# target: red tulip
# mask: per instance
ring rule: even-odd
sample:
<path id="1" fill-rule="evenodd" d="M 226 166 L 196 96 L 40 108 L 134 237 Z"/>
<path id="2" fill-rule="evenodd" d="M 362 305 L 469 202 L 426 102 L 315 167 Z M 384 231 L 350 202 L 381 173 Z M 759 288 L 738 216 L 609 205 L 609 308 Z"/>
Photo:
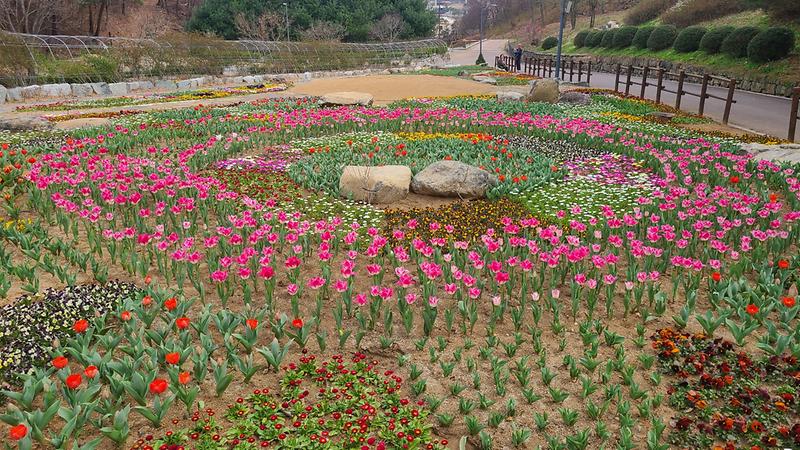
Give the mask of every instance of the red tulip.
<path id="1" fill-rule="evenodd" d="M 177 306 L 177 299 L 173 297 L 168 299 L 164 302 L 164 306 L 167 310 L 171 311 L 174 310 Z"/>
<path id="2" fill-rule="evenodd" d="M 78 333 L 82 333 L 86 331 L 88 328 L 88 321 L 84 319 L 79 319 L 81 320 L 76 321 L 73 326 L 73 330 Z"/>
<path id="3" fill-rule="evenodd" d="M 716 282 L 719 282 L 721 279 L 721 275 L 719 272 L 716 272 L 712 273 L 712 280 Z"/>
<path id="4" fill-rule="evenodd" d="M 187 317 L 181 317 L 176 320 L 176 324 L 177 328 L 182 330 L 188 328 L 190 323 L 190 319 Z"/>
<path id="5" fill-rule="evenodd" d="M 167 381 L 163 379 L 158 378 L 149 384 L 149 389 L 151 393 L 157 395 L 165 392 L 168 387 Z"/>
<path id="6" fill-rule="evenodd" d="M 58 356 L 52 360 L 52 365 L 57 369 L 62 369 L 68 365 L 68 360 L 66 357 L 62 356 Z"/>
<path id="7" fill-rule="evenodd" d="M 181 372 L 178 376 L 178 380 L 180 384 L 184 385 L 188 383 L 191 379 L 191 374 L 188 372 Z"/>
<path id="8" fill-rule="evenodd" d="M 84 374 L 87 378 L 92 379 L 96 377 L 99 372 L 98 368 L 93 365 L 89 365 L 91 366 L 86 367 L 84 371 Z"/>
<path id="9" fill-rule="evenodd" d="M 246 322 L 246 324 L 250 329 L 255 330 L 258 326 L 258 320 L 256 319 L 247 319 Z"/>
<path id="10" fill-rule="evenodd" d="M 785 307 L 790 308 L 794 307 L 796 303 L 796 301 L 794 297 L 790 297 L 786 296 L 787 297 L 783 297 L 782 302 Z"/>
<path id="11" fill-rule="evenodd" d="M 174 352 L 166 354 L 165 359 L 167 363 L 175 365 L 179 364 L 180 360 L 180 353 L 176 352 Z"/>
<path id="12" fill-rule="evenodd" d="M 749 304 L 746 308 L 746 312 L 750 315 L 752 316 L 756 315 L 759 311 L 759 307 L 753 304 Z"/>
<path id="13" fill-rule="evenodd" d="M 300 329 L 303 327 L 304 323 L 302 319 L 300 318 L 295 318 L 292 322 L 292 326 L 295 328 Z"/>
<path id="14" fill-rule="evenodd" d="M 780 260 L 779 259 L 778 264 L 779 269 L 784 269 L 784 270 L 789 268 L 789 261 L 785 260 Z"/>
<path id="15" fill-rule="evenodd" d="M 131 318 L 131 313 L 128 311 L 123 311 L 120 316 L 120 319 L 123 321 L 129 321 Z"/>
<path id="16" fill-rule="evenodd" d="M 79 387 L 82 382 L 82 376 L 79 374 L 72 374 L 67 377 L 65 381 L 66 385 L 69 389 L 75 389 Z"/>
<path id="17" fill-rule="evenodd" d="M 731 175 L 733 176 L 730 176 L 729 180 L 731 183 L 736 184 L 739 182 L 739 177 L 735 175 Z"/>
<path id="18" fill-rule="evenodd" d="M 149 306 L 152 302 L 152 297 L 148 295 L 147 294 L 144 298 L 143 296 L 142 302 L 143 306 Z"/>
<path id="19" fill-rule="evenodd" d="M 23 439 L 27 434 L 28 430 L 25 424 L 18 424 L 10 429 L 9 433 L 10 439 L 17 441 Z"/>
<path id="20" fill-rule="evenodd" d="M 147 285 L 148 285 L 152 282 L 152 278 L 151 275 L 146 275 L 144 279 L 144 283 Z"/>

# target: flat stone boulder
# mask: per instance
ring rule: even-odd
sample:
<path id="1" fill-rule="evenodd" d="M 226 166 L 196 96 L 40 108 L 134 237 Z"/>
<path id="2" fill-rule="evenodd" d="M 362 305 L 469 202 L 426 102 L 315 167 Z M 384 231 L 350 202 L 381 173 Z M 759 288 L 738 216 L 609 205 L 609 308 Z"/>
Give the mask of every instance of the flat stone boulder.
<path id="1" fill-rule="evenodd" d="M 4 104 L 5 103 L 8 96 L 8 91 L 6 87 L 1 85 L 0 86 L 0 104 Z"/>
<path id="2" fill-rule="evenodd" d="M 538 102 L 557 103 L 560 97 L 559 90 L 559 85 L 557 81 L 552 79 L 539 79 L 531 82 L 531 88 L 527 96 L 527 100 L 531 102 Z"/>
<path id="3" fill-rule="evenodd" d="M 54 127 L 52 123 L 40 117 L 16 117 L 14 118 L 0 118 L 0 130 L 17 131 L 45 131 L 50 130 Z"/>
<path id="4" fill-rule="evenodd" d="M 444 160 L 433 163 L 415 175 L 411 183 L 411 190 L 416 194 L 453 198 L 482 198 L 486 196 L 487 190 L 497 184 L 497 178 L 485 170 L 457 161 Z"/>
<path id="5" fill-rule="evenodd" d="M 576 105 L 589 105 L 591 102 L 591 98 L 589 94 L 582 93 L 574 91 L 568 91 L 560 94 L 559 99 L 559 103 L 562 103 Z"/>
<path id="6" fill-rule="evenodd" d="M 98 95 L 111 95 L 112 93 L 108 83 L 104 82 L 98 82 L 96 83 L 91 83 L 91 86 L 94 93 Z"/>
<path id="7" fill-rule="evenodd" d="M 524 100 L 525 96 L 523 93 L 512 91 L 501 91 L 496 93 L 496 97 L 497 101 L 501 102 L 510 101 L 520 101 Z"/>
<path id="8" fill-rule="evenodd" d="M 41 95 L 48 97 L 66 97 L 72 95 L 72 90 L 70 84 L 64 83 L 58 84 L 47 84 L 41 86 Z"/>
<path id="9" fill-rule="evenodd" d="M 120 82 L 116 83 L 112 83 L 107 85 L 112 95 L 119 96 L 123 96 L 129 94 L 128 83 L 124 82 Z"/>
<path id="10" fill-rule="evenodd" d="M 71 87 L 72 95 L 78 97 L 86 97 L 92 95 L 94 92 L 91 84 L 72 84 Z"/>
<path id="11" fill-rule="evenodd" d="M 497 84 L 497 79 L 493 77 L 480 75 L 477 75 L 472 77 L 473 80 L 481 83 L 495 85 Z"/>
<path id="12" fill-rule="evenodd" d="M 389 204 L 404 199 L 408 194 L 412 176 L 411 170 L 408 166 L 394 165 L 390 166 L 346 166 L 340 178 L 339 187 L 339 195 L 344 198 L 349 198 L 353 200 L 366 202 L 372 204 Z"/>
<path id="13" fill-rule="evenodd" d="M 320 98 L 319 103 L 322 106 L 370 106 L 373 102 L 373 96 L 367 93 L 353 92 L 336 92 L 334 93 L 329 93 L 324 95 Z"/>

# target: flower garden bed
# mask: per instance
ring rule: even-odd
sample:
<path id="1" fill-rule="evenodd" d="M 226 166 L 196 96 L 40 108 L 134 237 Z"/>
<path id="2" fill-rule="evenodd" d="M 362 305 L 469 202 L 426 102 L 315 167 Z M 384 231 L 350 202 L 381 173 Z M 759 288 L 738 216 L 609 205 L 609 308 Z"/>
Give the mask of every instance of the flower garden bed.
<path id="1" fill-rule="evenodd" d="M 667 124 L 639 120 L 654 111 L 654 105 L 595 94 L 588 106 L 498 102 L 484 97 L 409 99 L 385 107 L 321 108 L 309 99 L 281 99 L 114 117 L 113 126 L 58 135 L 1 136 L 12 168 L 4 184 L 0 293 L 27 291 L 30 295 L 0 310 L 7 379 L 16 382 L 5 394 L 4 441 L 16 447 L 175 449 L 332 448 L 382 449 L 507 448 L 777 448 L 796 445 L 797 305 L 800 228 L 799 167 L 752 159 L 733 136 L 711 136 Z M 404 208 L 373 206 L 339 198 L 338 178 L 343 165 L 404 164 L 415 173 L 440 160 L 458 160 L 494 173 L 498 180 L 486 199 Z M 83 279 L 95 280 L 100 287 L 73 287 Z M 20 333 L 37 347 L 19 349 Z"/>

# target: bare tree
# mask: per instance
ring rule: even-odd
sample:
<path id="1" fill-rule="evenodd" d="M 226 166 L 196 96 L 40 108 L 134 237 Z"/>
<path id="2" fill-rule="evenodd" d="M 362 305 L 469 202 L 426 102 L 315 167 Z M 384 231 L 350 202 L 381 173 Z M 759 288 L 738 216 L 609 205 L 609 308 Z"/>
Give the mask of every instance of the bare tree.
<path id="1" fill-rule="evenodd" d="M 402 32 L 405 27 L 405 22 L 400 14 L 394 13 L 388 13 L 372 26 L 370 32 L 371 36 L 379 41 L 392 42 L 396 40 Z"/>
<path id="2" fill-rule="evenodd" d="M 0 0 L 0 29 L 14 32 L 36 34 L 44 33 L 48 26 L 53 28 L 56 21 L 61 20 L 58 14 L 60 2 L 52 0 Z"/>
<path id="3" fill-rule="evenodd" d="M 301 31 L 301 37 L 303 41 L 325 41 L 330 42 L 341 41 L 345 34 L 345 27 L 342 25 L 334 22 L 326 21 L 317 21 L 311 25 L 308 29 Z"/>
<path id="4" fill-rule="evenodd" d="M 248 39 L 268 41 L 276 41 L 286 34 L 284 19 L 281 15 L 273 12 L 266 12 L 251 20 L 246 14 L 242 13 L 237 14 L 234 19 L 236 28 L 240 35 Z"/>

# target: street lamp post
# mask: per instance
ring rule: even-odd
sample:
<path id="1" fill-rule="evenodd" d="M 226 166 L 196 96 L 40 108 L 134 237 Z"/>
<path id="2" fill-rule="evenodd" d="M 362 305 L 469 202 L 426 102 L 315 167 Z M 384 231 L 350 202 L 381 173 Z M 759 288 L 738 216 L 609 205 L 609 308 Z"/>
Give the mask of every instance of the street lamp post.
<path id="1" fill-rule="evenodd" d="M 480 15 L 480 25 L 479 48 L 479 55 L 478 60 L 484 60 L 482 51 L 483 47 L 484 31 L 484 6 L 481 2 Z"/>
<path id="2" fill-rule="evenodd" d="M 565 23 L 565 18 L 566 14 L 571 8 L 573 2 L 566 0 L 561 0 L 560 15 L 560 19 L 557 50 L 556 53 L 556 65 L 555 69 L 556 79 L 560 81 L 561 77 L 562 51 L 563 38 Z"/>
<path id="3" fill-rule="evenodd" d="M 288 8 L 288 3 L 284 1 L 283 5 L 285 8 L 285 16 L 286 36 L 287 42 L 290 41 L 289 19 Z"/>

